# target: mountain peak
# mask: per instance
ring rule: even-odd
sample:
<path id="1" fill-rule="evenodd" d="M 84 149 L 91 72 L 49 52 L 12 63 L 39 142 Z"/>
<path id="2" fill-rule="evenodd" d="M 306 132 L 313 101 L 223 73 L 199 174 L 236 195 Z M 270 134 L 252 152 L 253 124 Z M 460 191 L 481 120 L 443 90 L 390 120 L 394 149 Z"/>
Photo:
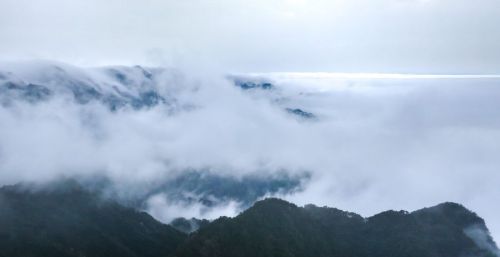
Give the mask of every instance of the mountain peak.
<path id="1" fill-rule="evenodd" d="M 443 222 L 451 222 L 457 225 L 464 228 L 470 226 L 478 224 L 485 227 L 484 220 L 475 213 L 471 211 L 462 205 L 457 203 L 451 202 L 445 202 L 432 207 L 425 208 L 416 211 L 411 214 L 421 218 L 428 219 L 432 217 L 434 219 L 439 219 Z"/>
<path id="2" fill-rule="evenodd" d="M 178 250 L 176 256 L 180 257 L 199 256 L 215 256 L 219 257 L 240 256 L 340 256 L 373 257 L 393 256 L 404 257 L 455 257 L 460 256 L 493 257 L 497 248 L 489 241 L 481 241 L 487 231 L 485 227 L 478 230 L 468 230 L 459 223 L 446 221 L 463 218 L 467 220 L 472 213 L 459 204 L 447 203 L 412 213 L 405 211 L 386 211 L 366 219 L 357 214 L 347 212 L 332 208 L 309 205 L 300 207 L 280 199 L 269 198 L 255 203 L 252 207 L 235 218 L 218 219 L 201 229 L 191 237 L 185 245 Z M 456 213 L 467 214 L 461 216 Z"/>
<path id="3" fill-rule="evenodd" d="M 254 203 L 253 208 L 258 208 L 266 206 L 273 206 L 297 208 L 298 207 L 294 204 L 279 198 L 269 197 L 262 200 L 255 202 L 255 205 Z"/>

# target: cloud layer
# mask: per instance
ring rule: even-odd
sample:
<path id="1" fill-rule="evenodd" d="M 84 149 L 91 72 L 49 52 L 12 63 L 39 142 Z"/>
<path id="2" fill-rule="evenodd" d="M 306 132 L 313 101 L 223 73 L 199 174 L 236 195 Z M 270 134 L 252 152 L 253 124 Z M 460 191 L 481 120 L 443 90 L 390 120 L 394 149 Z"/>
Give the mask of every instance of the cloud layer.
<path id="1" fill-rule="evenodd" d="M 278 173 L 293 176 L 309 175 L 301 189 L 274 193 L 300 204 L 310 203 L 333 206 L 367 215 L 388 209 L 415 209 L 446 201 L 456 201 L 475 211 L 484 218 L 498 240 L 500 228 L 497 203 L 500 199 L 499 180 L 500 118 L 498 114 L 500 91 L 498 78 L 431 78 L 423 79 L 347 78 L 319 79 L 313 74 L 303 77 L 267 75 L 274 86 L 270 89 L 257 88 L 242 90 L 221 75 L 186 79 L 191 73 L 178 71 L 153 79 L 155 90 L 168 93 L 167 99 L 176 104 L 160 104 L 145 108 L 124 107 L 114 111 L 101 101 L 78 102 L 70 91 L 56 91 L 50 98 L 37 102 L 15 99 L 0 107 L 0 184 L 48 181 L 61 177 L 104 176 L 126 191 L 142 192 L 147 188 L 172 179 L 185 172 L 194 170 L 241 180 L 249 176 L 271 178 Z M 180 205 L 161 195 L 166 192 L 158 192 L 148 200 L 148 209 L 157 217 L 167 220 L 173 218 L 172 209 L 178 214 L 211 217 L 221 214 L 235 214 L 238 205 L 230 199 L 206 210 L 200 204 Z M 0 86 L 7 89 L 13 77 L 24 82 L 46 86 L 51 89 L 68 86 L 64 83 L 51 84 L 46 72 L 36 70 L 53 64 L 44 64 L 28 71 L 16 68 L 25 66 L 3 65 Z M 95 85 L 110 87 L 124 82 L 102 78 L 110 68 L 90 69 L 57 64 L 72 79 L 82 81 L 85 77 Z M 300 109 L 314 114 L 315 119 L 305 119 L 288 112 L 286 108 Z M 133 69 L 120 68 L 128 76 L 134 76 Z M 133 84 L 129 85 L 133 92 L 145 83 Z"/>

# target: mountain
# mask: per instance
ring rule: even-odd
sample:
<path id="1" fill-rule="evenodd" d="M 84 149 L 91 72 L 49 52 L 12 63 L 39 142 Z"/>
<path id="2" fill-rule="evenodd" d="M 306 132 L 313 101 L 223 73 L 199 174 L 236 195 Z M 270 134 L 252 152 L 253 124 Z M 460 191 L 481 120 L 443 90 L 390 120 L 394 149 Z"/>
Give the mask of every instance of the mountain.
<path id="1" fill-rule="evenodd" d="M 194 218 L 188 219 L 181 217 L 173 220 L 169 225 L 182 232 L 188 234 L 197 231 L 197 230 L 206 226 L 210 223 L 210 221 L 206 219 L 198 219 Z"/>
<path id="2" fill-rule="evenodd" d="M 228 79 L 234 81 L 235 86 L 236 86 L 244 90 L 271 90 L 275 89 L 275 86 L 270 82 L 264 79 L 249 78 L 245 78 L 236 76 L 229 76 Z"/>
<path id="3" fill-rule="evenodd" d="M 7 186 L 0 188 L 0 257 L 35 256 L 67 257 L 86 256 L 92 257 L 107 256 L 143 257 L 170 256 L 182 257 L 199 256 L 238 257 L 253 256 L 276 257 L 287 256 L 306 257 L 310 256 L 351 257 L 498 257 L 498 249 L 482 219 L 459 204 L 447 203 L 409 213 L 405 211 L 388 211 L 366 218 L 354 213 L 332 208 L 309 205 L 300 207 L 282 200 L 271 198 L 257 202 L 251 207 L 234 218 L 222 217 L 213 221 L 180 218 L 173 221 L 171 226 L 160 223 L 144 212 L 123 206 L 96 190 L 90 190 L 73 181 L 64 181 L 41 187 L 24 185 Z"/>
<path id="4" fill-rule="evenodd" d="M 237 87 L 244 91 L 244 92 L 257 98 L 263 98 L 268 100 L 272 103 L 281 107 L 287 113 L 292 115 L 301 120 L 311 120 L 317 118 L 315 114 L 311 112 L 295 107 L 287 107 L 287 105 L 293 105 L 298 104 L 293 101 L 290 101 L 289 97 L 283 95 L 282 88 L 274 82 L 272 82 L 268 79 L 261 77 L 237 75 L 233 75 L 226 77 Z M 299 95 L 303 94 L 300 91 Z"/>
<path id="5" fill-rule="evenodd" d="M 177 250 L 175 257 L 201 256 L 236 257 L 253 256 L 285 256 L 318 257 L 322 256 L 365 257 L 390 257 L 493 257 L 498 249 L 489 234 L 483 220 L 474 213 L 457 204 L 447 203 L 410 213 L 403 211 L 387 211 L 365 219 L 357 214 L 330 208 L 309 205 L 302 208 L 278 199 L 269 199 L 259 202 L 235 218 L 222 217 L 197 231 Z M 479 242 L 478 238 L 473 238 L 468 232 L 471 228 L 480 230 L 485 236 L 483 242 Z"/>
<path id="6" fill-rule="evenodd" d="M 239 203 L 242 209 L 248 208 L 256 201 L 266 195 L 272 195 L 280 193 L 286 194 L 301 190 L 303 185 L 310 179 L 310 175 L 307 173 L 293 176 L 278 172 L 274 175 L 264 176 L 246 175 L 239 178 L 200 171 L 186 171 L 180 175 L 156 187 L 145 196 L 146 199 L 151 196 L 157 194 L 161 194 L 168 198 L 169 201 L 176 202 L 182 202 L 188 204 L 193 202 L 197 202 L 209 207 L 215 206 L 221 203 L 226 203 L 231 201 Z"/>
<path id="7" fill-rule="evenodd" d="M 158 179 L 154 183 L 142 184 L 138 187 L 129 186 L 121 186 L 108 178 L 100 176 L 89 176 L 76 178 L 79 184 L 92 191 L 98 191 L 115 200 L 122 205 L 136 209 L 148 209 L 150 199 L 162 199 L 169 203 L 174 203 L 181 206 L 197 205 L 206 210 L 212 210 L 230 204 L 239 210 L 248 209 L 253 203 L 267 195 L 283 195 L 301 191 L 310 178 L 310 174 L 305 172 L 297 175 L 290 175 L 281 172 L 265 175 L 244 175 L 236 177 L 202 169 L 198 170 L 190 169 L 164 180 Z M 173 226 L 184 232 L 192 232 L 198 228 L 197 223 L 192 220 L 179 219 L 179 227 Z M 170 217 L 165 218 L 159 217 L 162 222 L 171 222 Z"/>
<path id="8" fill-rule="evenodd" d="M 314 114 L 303 110 L 298 108 L 292 109 L 294 108 L 286 108 L 285 110 L 289 113 L 307 119 L 311 119 L 315 118 L 315 116 Z"/>
<path id="9" fill-rule="evenodd" d="M 186 83 L 184 75 L 179 71 L 173 69 L 136 66 L 114 66 L 91 68 L 83 68 L 57 62 L 43 61 L 35 61 L 22 63 L 0 63 L 0 106 L 7 107 L 19 102 L 33 104 L 62 99 L 79 105 L 96 104 L 101 104 L 113 112 L 124 109 L 141 110 L 161 106 L 166 107 L 169 112 L 176 112 L 180 110 L 191 110 L 196 103 L 181 102 L 177 97 L 180 90 L 194 89 Z M 285 103 L 277 86 L 268 80 L 261 78 L 238 76 L 227 76 L 228 83 L 244 91 L 249 96 L 259 95 L 272 102 L 279 108 L 299 119 L 304 120 L 316 118 L 315 114 L 296 107 L 294 102 Z"/>
<path id="10" fill-rule="evenodd" d="M 22 257 L 37 256 L 66 257 L 77 256 L 111 256 L 132 257 L 167 256 L 175 250 L 181 242 L 185 240 L 185 234 L 155 220 L 146 213 L 124 207 L 111 200 L 103 198 L 94 193 L 90 193 L 78 185 L 70 183 L 47 189 L 32 189 L 22 186 L 7 186 L 0 189 L 0 257 L 7 257 L 24 256 Z"/>
<path id="11" fill-rule="evenodd" d="M 6 106 L 18 101 L 34 103 L 46 101 L 55 98 L 61 98 L 70 99 L 79 104 L 99 103 L 103 104 L 111 110 L 126 108 L 140 109 L 153 107 L 161 104 L 168 105 L 175 105 L 175 100 L 167 91 L 169 81 L 173 83 L 178 75 L 175 71 L 159 68 L 146 68 L 139 66 L 128 67 L 124 66 L 118 66 L 95 68 L 81 68 L 61 63 L 39 61 L 27 63 L 0 65 L 0 104 Z"/>

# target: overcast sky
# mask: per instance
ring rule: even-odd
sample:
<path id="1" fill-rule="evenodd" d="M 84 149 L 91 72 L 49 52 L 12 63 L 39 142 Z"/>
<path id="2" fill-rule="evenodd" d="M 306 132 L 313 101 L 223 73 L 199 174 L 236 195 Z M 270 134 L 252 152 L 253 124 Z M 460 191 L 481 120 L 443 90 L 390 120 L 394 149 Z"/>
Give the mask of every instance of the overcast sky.
<path id="1" fill-rule="evenodd" d="M 227 0 L 120 0 L 0 0 L 0 59 L 54 59 L 81 65 L 126 64 L 170 65 L 189 64 L 200 62 L 216 66 L 231 72 L 301 71 L 374 72 L 441 73 L 500 73 L 500 1 L 496 0 L 258 0 L 247 1 Z"/>

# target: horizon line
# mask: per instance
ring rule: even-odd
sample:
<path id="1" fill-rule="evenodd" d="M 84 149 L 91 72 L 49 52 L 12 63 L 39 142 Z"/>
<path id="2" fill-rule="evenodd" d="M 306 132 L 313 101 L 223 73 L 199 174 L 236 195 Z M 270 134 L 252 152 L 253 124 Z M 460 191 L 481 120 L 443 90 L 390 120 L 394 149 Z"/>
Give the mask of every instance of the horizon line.
<path id="1" fill-rule="evenodd" d="M 262 73 L 248 73 L 245 75 L 254 76 L 267 76 L 271 75 L 275 77 L 299 79 L 496 79 L 500 79 L 500 74 L 423 74 L 401 73 L 370 73 L 362 72 L 364 73 L 348 72 L 264 72 Z"/>

